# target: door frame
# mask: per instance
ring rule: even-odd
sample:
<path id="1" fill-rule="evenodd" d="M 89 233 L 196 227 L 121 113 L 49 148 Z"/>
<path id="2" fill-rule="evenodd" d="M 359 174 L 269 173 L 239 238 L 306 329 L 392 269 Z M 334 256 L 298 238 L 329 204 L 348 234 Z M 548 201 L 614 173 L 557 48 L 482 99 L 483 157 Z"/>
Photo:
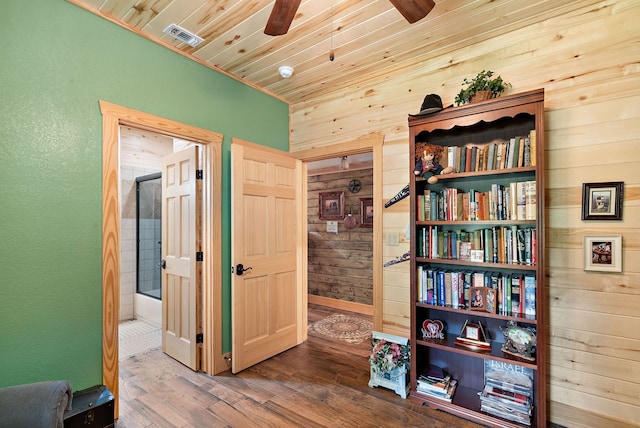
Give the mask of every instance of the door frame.
<path id="1" fill-rule="evenodd" d="M 102 362 L 103 382 L 115 397 L 115 419 L 119 416 L 119 392 L 118 331 L 120 296 L 120 219 L 119 196 L 120 177 L 119 166 L 119 128 L 123 125 L 202 144 L 202 166 L 206 173 L 203 181 L 202 232 L 202 249 L 205 255 L 202 268 L 202 306 L 203 344 L 201 362 L 201 370 L 212 375 L 227 369 L 222 350 L 222 296 L 221 239 L 222 160 L 221 156 L 223 136 L 217 133 L 100 100 L 99 104 L 103 119 L 102 231 L 102 287 L 103 337 Z"/>
<path id="2" fill-rule="evenodd" d="M 384 136 L 380 134 L 371 134 L 353 141 L 298 151 L 290 152 L 291 155 L 305 163 L 315 161 L 372 152 L 373 156 L 373 201 L 375 213 L 383 213 L 383 180 L 382 169 Z M 378 215 L 373 226 L 373 330 L 382 331 L 383 323 L 383 228 L 382 215 Z M 304 219 L 307 219 L 307 211 L 305 206 L 303 215 Z M 305 237 L 308 233 L 305 220 Z M 305 185 L 308 180 L 304 179 Z M 305 272 L 307 267 L 305 262 Z"/>

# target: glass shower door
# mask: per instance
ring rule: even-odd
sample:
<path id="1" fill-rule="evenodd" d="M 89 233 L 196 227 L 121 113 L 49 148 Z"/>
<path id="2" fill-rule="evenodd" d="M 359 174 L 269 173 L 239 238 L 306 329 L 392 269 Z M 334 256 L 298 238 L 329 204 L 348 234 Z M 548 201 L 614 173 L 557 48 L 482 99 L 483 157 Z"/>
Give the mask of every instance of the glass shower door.
<path id="1" fill-rule="evenodd" d="M 136 292 L 154 298 L 161 300 L 161 269 L 160 264 L 162 251 L 161 234 L 161 208 L 162 204 L 161 191 L 161 172 L 136 178 L 137 212 L 137 271 Z"/>

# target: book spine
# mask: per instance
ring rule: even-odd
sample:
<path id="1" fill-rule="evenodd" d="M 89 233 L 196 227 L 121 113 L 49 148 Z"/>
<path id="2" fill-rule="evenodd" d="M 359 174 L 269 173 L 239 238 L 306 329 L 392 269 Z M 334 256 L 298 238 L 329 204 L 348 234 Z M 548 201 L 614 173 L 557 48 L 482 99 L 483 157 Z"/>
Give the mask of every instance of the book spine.
<path id="1" fill-rule="evenodd" d="M 431 220 L 431 191 L 429 190 L 425 190 L 423 196 L 424 200 L 423 217 L 425 221 Z"/>
<path id="2" fill-rule="evenodd" d="M 478 148 L 477 146 L 473 146 L 472 149 L 472 155 L 470 165 L 470 172 L 474 172 L 477 171 L 477 156 Z"/>
<path id="3" fill-rule="evenodd" d="M 443 271 L 438 271 L 437 273 L 439 290 L 438 291 L 438 305 L 441 306 L 446 306 L 446 287 L 445 272 Z"/>
<path id="4" fill-rule="evenodd" d="M 536 181 L 527 181 L 525 185 L 525 220 L 537 220 L 537 198 Z"/>
<path id="5" fill-rule="evenodd" d="M 524 138 L 524 155 L 523 166 L 528 167 L 526 166 L 531 166 L 531 150 L 530 139 L 528 136 Z"/>
<path id="6" fill-rule="evenodd" d="M 494 164 L 495 154 L 496 144 L 494 143 L 489 143 L 488 145 L 487 154 L 488 152 L 487 159 L 487 170 L 493 170 L 494 168 Z"/>
<path id="7" fill-rule="evenodd" d="M 463 273 L 464 281 L 464 289 L 463 294 L 464 304 L 464 308 L 469 309 L 470 307 L 470 289 L 472 282 L 472 273 L 470 272 L 465 272 Z"/>
<path id="8" fill-rule="evenodd" d="M 436 301 L 435 298 L 434 284 L 433 275 L 433 271 L 432 269 L 428 269 L 427 268 L 425 277 L 426 285 L 426 295 L 427 303 L 430 304 L 434 305 Z"/>
<path id="9" fill-rule="evenodd" d="M 521 304 L 520 285 L 520 274 L 513 274 L 511 277 L 511 297 L 512 307 L 511 312 L 513 316 L 517 316 L 521 315 L 521 309 L 520 302 Z"/>
<path id="10" fill-rule="evenodd" d="M 424 273 L 422 264 L 417 269 L 417 278 L 416 285 L 417 295 L 417 299 L 419 302 L 423 302 L 425 298 L 423 293 L 424 291 L 423 281 L 423 277 Z"/>
<path id="11" fill-rule="evenodd" d="M 455 147 L 451 146 L 447 148 L 448 153 L 447 166 L 452 168 L 453 172 L 457 172 L 455 157 Z"/>
<path id="12" fill-rule="evenodd" d="M 525 275 L 524 278 L 525 302 L 525 307 L 524 311 L 525 315 L 534 316 L 536 315 L 536 280 L 534 276 L 530 275 Z"/>
<path id="13" fill-rule="evenodd" d="M 459 277 L 458 272 L 452 272 L 451 275 L 451 304 L 452 308 L 457 309 L 459 308 Z"/>
<path id="14" fill-rule="evenodd" d="M 531 130 L 529 134 L 530 143 L 531 149 L 530 148 L 531 154 L 531 166 L 536 166 L 537 158 L 537 153 L 536 134 L 536 130 Z"/>

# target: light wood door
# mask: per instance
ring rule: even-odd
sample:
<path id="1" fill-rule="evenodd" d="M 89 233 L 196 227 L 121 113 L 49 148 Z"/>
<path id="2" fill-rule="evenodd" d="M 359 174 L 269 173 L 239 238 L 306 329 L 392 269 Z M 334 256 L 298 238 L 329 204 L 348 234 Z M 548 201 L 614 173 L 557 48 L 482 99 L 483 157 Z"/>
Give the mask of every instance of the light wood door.
<path id="1" fill-rule="evenodd" d="M 163 314 L 162 351 L 194 370 L 199 370 L 199 355 L 197 351 L 198 295 L 199 273 L 197 268 L 198 222 L 200 210 L 196 174 L 198 163 L 198 148 L 194 146 L 187 149 L 174 153 L 163 158 L 162 183 L 162 258 L 165 265 L 162 277 L 162 306 Z"/>
<path id="2" fill-rule="evenodd" d="M 234 140 L 232 147 L 232 251 L 234 271 L 232 277 L 232 372 L 236 373 L 298 344 L 306 338 L 306 299 L 306 284 L 303 284 L 301 264 L 302 258 L 302 164 L 285 153 L 253 144 Z M 238 276 L 238 264 L 249 270 Z"/>

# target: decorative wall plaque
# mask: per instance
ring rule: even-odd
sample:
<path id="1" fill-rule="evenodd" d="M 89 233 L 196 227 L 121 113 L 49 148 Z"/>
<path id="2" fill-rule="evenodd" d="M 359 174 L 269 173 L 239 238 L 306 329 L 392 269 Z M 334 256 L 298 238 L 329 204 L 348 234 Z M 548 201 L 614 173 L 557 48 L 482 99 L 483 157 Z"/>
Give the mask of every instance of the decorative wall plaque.
<path id="1" fill-rule="evenodd" d="M 444 339 L 444 323 L 440 320 L 436 320 L 426 319 L 422 325 L 422 334 L 425 339 Z"/>

